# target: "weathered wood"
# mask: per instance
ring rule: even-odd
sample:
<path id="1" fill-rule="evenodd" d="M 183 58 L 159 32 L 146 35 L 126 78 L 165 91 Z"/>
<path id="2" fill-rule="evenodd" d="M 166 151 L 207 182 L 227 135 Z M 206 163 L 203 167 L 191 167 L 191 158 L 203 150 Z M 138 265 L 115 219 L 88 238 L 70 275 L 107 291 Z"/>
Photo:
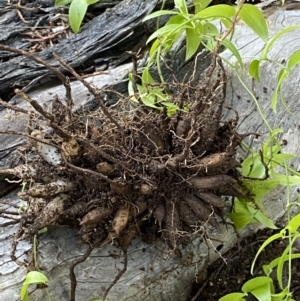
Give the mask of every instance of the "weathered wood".
<path id="1" fill-rule="evenodd" d="M 193 280 L 197 271 L 204 271 L 207 259 L 211 262 L 218 258 L 217 248 L 222 254 L 233 246 L 236 241 L 236 236 L 232 228 L 221 224 L 219 231 L 211 227 L 209 233 L 210 240 L 204 243 L 201 237 L 193 238 L 185 248 L 181 248 L 182 257 L 163 251 L 164 245 L 160 243 L 149 245 L 139 239 L 134 240 L 128 251 L 129 259 L 127 271 L 112 289 L 107 297 L 108 301 L 123 300 L 163 300 L 186 300 Z M 282 148 L 287 152 L 298 154 L 299 146 L 299 124 L 298 120 L 300 91 L 298 87 L 299 77 L 299 69 L 295 70 L 294 76 L 284 85 L 284 94 L 291 110 L 295 114 L 290 115 L 279 105 L 277 114 L 272 113 L 270 106 L 270 98 L 276 83 L 276 66 L 266 62 L 262 67 L 261 79 L 260 83 L 253 82 L 248 76 L 246 70 L 241 71 L 241 77 L 248 87 L 259 99 L 259 103 L 264 113 L 267 117 L 272 127 L 280 126 L 286 131 L 281 137 L 289 142 Z M 70 262 L 84 253 L 86 249 L 85 245 L 79 244 L 79 239 L 71 229 L 65 228 L 51 229 L 42 237 L 39 249 L 39 257 L 40 267 L 50 280 L 49 286 L 52 300 L 57 301 L 67 301 L 69 297 L 69 286 L 68 269 Z M 89 300 L 103 295 L 103 289 L 107 288 L 116 275 L 123 267 L 123 258 L 120 250 L 112 246 L 107 246 L 93 251 L 92 256 L 76 268 L 76 274 L 78 278 L 77 300 Z M 227 69 L 233 74 L 227 85 L 227 102 L 239 112 L 240 117 L 239 132 L 265 132 L 266 129 L 256 108 L 248 93 L 244 90 L 235 73 Z M 18 300 L 18 295 L 25 272 L 24 268 L 19 267 L 9 259 L 10 235 L 17 229 L 13 226 L 6 228 L 0 228 L 0 253 L 4 254 L 1 259 L 0 290 L 1 300 L 6 301 Z M 235 41 L 243 57 L 251 57 L 259 55 L 264 43 L 257 37 L 245 25 L 240 24 L 237 28 Z M 283 37 L 275 46 L 270 53 L 270 58 L 277 60 L 285 59 L 294 51 L 300 48 L 298 33 L 292 32 Z M 283 189 L 278 189 L 266 198 L 264 203 L 269 216 L 277 220 L 284 214 L 286 198 Z M 300 12 L 292 11 L 280 12 L 271 16 L 269 25 L 272 34 L 285 27 L 287 23 L 300 25 Z M 63 93 L 56 86 L 46 91 L 42 86 L 29 94 L 34 98 L 50 103 L 51 97 L 46 93 Z M 81 84 L 73 82 L 73 93 L 78 105 L 85 97 L 85 92 L 81 88 Z M 118 82 L 130 68 L 129 64 L 115 69 L 110 74 Z M 106 73 L 90 79 L 101 86 L 106 81 L 113 80 Z M 17 140 L 13 137 L 0 136 L 0 144 L 5 147 L 13 145 Z M 32 300 L 46 300 L 45 290 L 36 290 L 31 295 Z M 16 122 L 12 120 L 5 121 L 4 117 L 7 112 L 1 111 L 0 119 L 4 126 L 15 126 Z M 18 254 L 21 254 L 31 246 L 26 242 L 20 242 Z M 14 203 L 18 203 L 18 199 L 14 193 L 1 199 Z M 256 230 L 254 226 L 241 231 L 241 236 L 245 236 Z M 298 157 L 293 162 L 295 169 L 299 169 L 300 165 Z M 292 200 L 296 197 L 295 187 L 291 191 Z M 234 61 L 230 54 L 226 51 L 223 55 Z M 233 111 L 228 111 L 227 118 L 231 115 Z M 261 138 L 254 143 L 260 144 Z M 18 117 L 18 126 L 22 123 Z"/>
<path id="2" fill-rule="evenodd" d="M 136 51 L 145 45 L 146 37 L 146 29 L 142 23 L 142 19 L 154 9 L 159 0 L 148 1 L 132 0 L 125 0 L 119 4 L 108 10 L 94 19 L 81 29 L 80 33 L 73 35 L 68 39 L 63 40 L 58 44 L 39 53 L 38 56 L 45 60 L 53 66 L 63 70 L 59 65 L 52 55 L 54 51 L 74 68 L 80 67 L 82 70 L 88 65 L 103 65 L 112 67 L 117 65 L 131 57 L 125 52 L 129 50 Z M 18 56 L 6 62 L 0 63 L 0 96 L 8 96 L 5 94 L 15 86 L 24 86 L 24 83 L 29 82 L 37 77 L 49 75 L 49 72 L 43 67 L 23 57 Z"/>

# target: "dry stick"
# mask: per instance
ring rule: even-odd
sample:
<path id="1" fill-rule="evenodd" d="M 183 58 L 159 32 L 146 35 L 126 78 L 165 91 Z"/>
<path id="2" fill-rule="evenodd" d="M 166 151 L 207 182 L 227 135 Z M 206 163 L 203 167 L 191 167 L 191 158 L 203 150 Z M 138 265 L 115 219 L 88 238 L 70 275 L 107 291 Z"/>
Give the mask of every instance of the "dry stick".
<path id="1" fill-rule="evenodd" d="M 22 108 L 18 107 L 14 105 L 9 104 L 6 102 L 4 102 L 0 97 L 0 104 L 5 107 L 5 108 L 10 109 L 16 112 L 20 112 L 26 114 L 30 113 L 27 111 L 29 110 L 26 110 Z"/>
<path id="2" fill-rule="evenodd" d="M 126 271 L 127 269 L 128 259 L 127 250 L 125 250 L 127 249 L 123 250 L 124 254 L 124 264 L 123 268 L 117 275 L 114 280 L 106 290 L 104 295 L 103 300 L 105 300 L 107 295 L 112 287 L 114 286 L 121 277 Z"/>
<path id="3" fill-rule="evenodd" d="M 50 113 L 45 111 L 42 107 L 42 106 L 38 104 L 38 102 L 32 99 L 24 92 L 22 90 L 16 89 L 15 91 L 17 95 L 18 95 L 26 101 L 38 112 L 49 121 L 49 126 L 53 128 L 59 136 L 63 138 L 63 139 L 70 140 L 72 139 L 72 136 L 67 132 L 66 132 L 60 128 L 56 123 L 55 125 L 55 116 Z"/>
<path id="4" fill-rule="evenodd" d="M 212 75 L 216 65 L 216 59 L 218 56 L 218 51 L 221 46 L 222 42 L 228 37 L 233 30 L 235 25 L 236 24 L 239 13 L 245 1 L 246 0 L 240 0 L 238 4 L 238 6 L 232 20 L 230 25 L 226 31 L 222 34 L 221 38 L 217 40 L 217 43 L 213 51 L 212 63 L 211 64 L 207 69 L 206 71 L 205 78 L 206 78 L 205 83 L 207 83 L 207 85 L 209 81 L 211 76 Z"/>
<path id="5" fill-rule="evenodd" d="M 41 143 L 44 144 L 45 144 L 58 148 L 60 150 L 62 149 L 59 146 L 55 145 L 52 143 L 46 140 L 41 139 L 34 137 L 29 134 L 22 132 L 15 131 L 11 130 L 0 130 L 0 134 L 7 134 L 14 135 L 23 136 L 25 137 Z"/>
<path id="6" fill-rule="evenodd" d="M 125 137 L 124 132 L 122 128 L 119 124 L 112 116 L 103 102 L 100 96 L 95 88 L 94 88 L 85 80 L 69 65 L 60 57 L 55 53 L 53 53 L 53 55 L 61 64 L 64 68 L 68 71 L 78 80 L 84 85 L 95 98 L 98 102 L 104 114 L 108 117 L 110 121 L 116 125 L 122 135 L 123 139 L 123 143 L 125 147 Z"/>
<path id="7" fill-rule="evenodd" d="M 75 301 L 75 296 L 77 283 L 76 276 L 74 270 L 76 265 L 85 261 L 91 253 L 93 249 L 94 248 L 90 245 L 88 245 L 88 247 L 86 251 L 83 256 L 72 262 L 72 263 L 70 266 L 70 272 L 71 288 L 71 292 L 70 301 Z"/>
<path id="8" fill-rule="evenodd" d="M 132 87 L 135 95 L 137 95 L 136 100 L 137 98 L 138 103 L 143 106 L 144 105 L 139 95 L 139 92 L 137 86 L 137 77 L 138 79 L 137 70 L 137 63 L 138 53 L 135 53 L 131 51 L 127 51 L 127 53 L 131 56 L 133 65 L 132 72 Z"/>
<path id="9" fill-rule="evenodd" d="M 20 49 L 18 49 L 1 44 L 0 45 L 0 49 L 3 50 L 23 55 L 36 62 L 43 65 L 44 66 L 51 72 L 59 78 L 59 79 L 63 84 L 66 90 L 66 100 L 68 105 L 71 106 L 73 105 L 72 100 L 73 99 L 70 100 L 69 97 L 71 95 L 69 82 L 66 76 L 56 68 L 53 67 L 48 63 L 42 59 L 30 53 Z M 69 101 L 71 102 L 69 104 L 68 101 Z"/>
<path id="10" fill-rule="evenodd" d="M 106 181 L 111 184 L 115 184 L 115 181 L 114 181 L 110 179 L 106 176 L 101 173 L 100 173 L 90 170 L 76 166 L 68 162 L 63 152 L 61 153 L 66 165 L 72 169 L 78 171 L 82 174 L 87 175 L 85 174 L 90 174 L 99 178 Z"/>

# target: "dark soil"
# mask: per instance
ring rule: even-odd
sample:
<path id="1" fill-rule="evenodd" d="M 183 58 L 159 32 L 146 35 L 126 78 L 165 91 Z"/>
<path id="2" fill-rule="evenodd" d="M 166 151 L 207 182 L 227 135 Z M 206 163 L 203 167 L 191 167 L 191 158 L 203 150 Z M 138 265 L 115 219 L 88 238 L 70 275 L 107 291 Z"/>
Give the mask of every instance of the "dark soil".
<path id="1" fill-rule="evenodd" d="M 259 248 L 267 238 L 274 234 L 275 232 L 267 229 L 265 230 L 261 230 L 249 237 L 245 239 L 240 243 L 240 247 L 236 246 L 226 253 L 211 266 L 207 269 L 207 277 L 193 284 L 193 293 L 189 301 L 218 301 L 219 299 L 227 294 L 235 292 L 241 292 L 241 288 L 246 281 L 257 276 L 265 276 L 262 269 L 262 266 L 269 263 L 274 259 L 280 256 L 287 245 L 282 241 L 277 241 L 270 244 L 259 256 L 254 271 L 254 275 L 251 275 L 250 271 L 252 262 Z M 293 298 L 296 300 L 300 300 L 300 260 L 295 258 L 292 262 L 292 281 L 291 290 L 293 293 Z M 249 296 L 247 300 L 252 301 L 257 300 L 250 296 Z M 276 286 L 276 275 L 274 275 L 274 282 Z M 299 252 L 296 245 L 295 247 L 295 252 Z"/>

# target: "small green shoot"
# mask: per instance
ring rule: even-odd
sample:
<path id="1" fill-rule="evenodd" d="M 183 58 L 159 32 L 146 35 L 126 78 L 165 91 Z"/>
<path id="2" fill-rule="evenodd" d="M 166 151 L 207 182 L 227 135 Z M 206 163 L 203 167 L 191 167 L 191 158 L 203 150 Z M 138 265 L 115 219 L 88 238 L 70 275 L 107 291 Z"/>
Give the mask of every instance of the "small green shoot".
<path id="1" fill-rule="evenodd" d="M 86 12 L 89 5 L 99 2 L 101 0 L 56 0 L 54 5 L 57 7 L 60 6 L 64 6 L 70 4 L 69 13 L 69 22 L 72 29 L 75 33 L 78 33 Z"/>
<path id="2" fill-rule="evenodd" d="M 30 284 L 45 284 L 48 282 L 48 278 L 43 274 L 39 272 L 35 271 L 30 271 L 26 276 L 20 293 L 20 297 L 22 301 L 29 301 L 28 289 Z"/>

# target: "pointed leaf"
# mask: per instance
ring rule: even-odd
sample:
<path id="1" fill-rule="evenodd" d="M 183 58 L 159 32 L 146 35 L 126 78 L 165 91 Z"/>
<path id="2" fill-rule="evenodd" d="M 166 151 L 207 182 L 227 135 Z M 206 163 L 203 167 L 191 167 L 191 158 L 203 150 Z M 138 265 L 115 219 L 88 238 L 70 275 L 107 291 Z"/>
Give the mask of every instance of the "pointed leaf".
<path id="1" fill-rule="evenodd" d="M 56 0 L 54 4 L 55 7 L 68 5 L 69 4 L 73 1 L 71 0 Z"/>
<path id="2" fill-rule="evenodd" d="M 300 63 L 300 51 L 297 51 L 293 53 L 290 57 L 288 61 L 287 68 L 290 70 L 296 65 Z"/>
<path id="3" fill-rule="evenodd" d="M 252 294 L 252 291 L 261 288 L 259 287 L 264 287 L 267 285 L 268 285 L 274 281 L 269 277 L 265 276 L 261 276 L 248 280 L 242 287 L 242 291 L 246 293 L 251 292 Z"/>
<path id="4" fill-rule="evenodd" d="M 273 45 L 280 37 L 289 32 L 295 30 L 300 29 L 300 26 L 292 26 L 285 28 L 279 32 L 272 38 L 268 41 L 262 52 L 261 58 L 264 60 L 267 60 L 267 56 L 269 52 L 270 49 Z"/>
<path id="5" fill-rule="evenodd" d="M 263 178 L 265 175 L 265 168 L 261 161 L 259 154 L 255 154 L 253 155 L 248 157 L 243 161 L 242 166 L 242 175 L 246 177 L 259 178 Z"/>
<path id="6" fill-rule="evenodd" d="M 239 16 L 261 39 L 265 42 L 269 41 L 268 40 L 268 29 L 267 24 L 265 18 L 260 9 L 259 9 L 255 6 L 251 4 L 243 4 L 243 5 L 240 11 Z"/>
<path id="7" fill-rule="evenodd" d="M 257 213 L 256 213 L 254 218 L 259 222 L 265 226 L 271 229 L 278 229 L 278 227 L 276 227 L 272 220 L 265 215 L 262 211 L 258 210 Z"/>
<path id="8" fill-rule="evenodd" d="M 263 285 L 254 290 L 251 291 L 252 294 L 260 301 L 269 301 L 271 300 L 271 296 L 270 283 Z"/>
<path id="9" fill-rule="evenodd" d="M 146 43 L 148 44 L 148 43 L 154 39 L 155 39 L 164 35 L 172 32 L 173 31 L 179 30 L 182 26 L 181 24 L 168 24 L 170 25 L 166 25 L 159 29 L 154 32 L 148 39 Z M 75 1 L 77 0 L 72 0 Z"/>
<path id="10" fill-rule="evenodd" d="M 194 1 L 195 10 L 195 14 L 207 7 L 211 2 L 213 0 L 194 0 L 193 3 Z"/>
<path id="11" fill-rule="evenodd" d="M 260 61 L 256 59 L 254 61 L 253 59 L 251 63 L 250 63 L 248 71 L 250 76 L 254 78 L 255 80 L 260 81 L 259 70 Z"/>
<path id="12" fill-rule="evenodd" d="M 231 6 L 223 4 L 219 4 L 221 5 L 210 6 L 199 12 L 192 18 L 195 19 L 205 19 L 212 18 L 216 19 L 217 18 L 221 18 L 230 19 L 235 13 L 235 9 Z"/>
<path id="13" fill-rule="evenodd" d="M 26 275 L 25 282 L 23 282 L 27 284 L 40 283 L 44 283 L 48 282 L 48 278 L 43 274 L 37 271 L 31 271 Z"/>
<path id="14" fill-rule="evenodd" d="M 241 229 L 250 223 L 253 222 L 253 216 L 252 216 L 249 214 L 244 213 L 240 212 L 236 212 L 232 213 L 229 213 L 227 216 L 232 220 L 234 224 L 236 229 Z"/>
<path id="15" fill-rule="evenodd" d="M 230 50 L 235 57 L 236 57 L 241 68 L 243 68 L 243 62 L 239 52 L 235 46 L 229 39 L 226 39 L 222 41 L 222 43 L 226 48 Z"/>
<path id="16" fill-rule="evenodd" d="M 187 19 L 189 18 L 189 16 L 186 0 L 174 0 L 175 7 L 179 9 L 180 13 Z"/>
<path id="17" fill-rule="evenodd" d="M 253 274 L 253 271 L 255 263 L 260 253 L 264 250 L 266 246 L 277 239 L 284 237 L 282 233 L 278 233 L 276 234 L 275 234 L 268 238 L 262 245 L 257 252 L 255 257 L 251 266 L 251 274 Z"/>
<path id="18" fill-rule="evenodd" d="M 277 84 L 276 88 L 272 95 L 271 100 L 271 106 L 274 112 L 276 113 L 277 109 L 277 99 L 278 93 L 280 93 L 283 81 L 288 77 L 288 73 L 287 69 L 283 68 L 282 68 L 279 73 L 278 75 Z"/>
<path id="19" fill-rule="evenodd" d="M 201 39 L 196 32 L 196 29 L 192 28 L 194 29 L 187 28 L 186 31 L 186 55 L 185 59 L 187 60 L 191 58 L 197 51 L 200 45 L 201 41 Z"/>
<path id="20" fill-rule="evenodd" d="M 88 5 L 91 5 L 96 3 L 100 1 L 101 0 L 85 0 Z"/>
<path id="21" fill-rule="evenodd" d="M 69 11 L 69 19 L 70 25 L 73 31 L 76 33 L 78 32 L 81 25 L 84 17 L 86 13 L 88 5 L 85 0 L 73 0 L 70 6 Z"/>
<path id="22" fill-rule="evenodd" d="M 275 258 L 268 266 L 267 264 L 267 266 L 270 271 L 274 269 L 278 264 L 280 259 L 282 256 Z M 300 258 L 300 254 L 298 253 L 296 254 L 291 254 L 291 260 L 292 259 L 298 259 Z M 284 257 L 284 261 L 288 261 L 290 257 L 289 255 L 287 255 Z"/>
<path id="23" fill-rule="evenodd" d="M 162 10 L 152 13 L 144 18 L 143 21 L 144 22 L 151 19 L 159 17 L 165 15 L 178 15 L 178 12 L 177 12 L 170 10 Z"/>
<path id="24" fill-rule="evenodd" d="M 290 220 L 286 228 L 289 229 L 290 232 L 293 233 L 297 232 L 298 229 L 300 225 L 300 214 L 298 214 Z"/>
<path id="25" fill-rule="evenodd" d="M 219 299 L 219 301 L 242 301 L 246 299 L 242 298 L 246 295 L 243 293 L 232 293 L 230 294 L 229 294 Z"/>

